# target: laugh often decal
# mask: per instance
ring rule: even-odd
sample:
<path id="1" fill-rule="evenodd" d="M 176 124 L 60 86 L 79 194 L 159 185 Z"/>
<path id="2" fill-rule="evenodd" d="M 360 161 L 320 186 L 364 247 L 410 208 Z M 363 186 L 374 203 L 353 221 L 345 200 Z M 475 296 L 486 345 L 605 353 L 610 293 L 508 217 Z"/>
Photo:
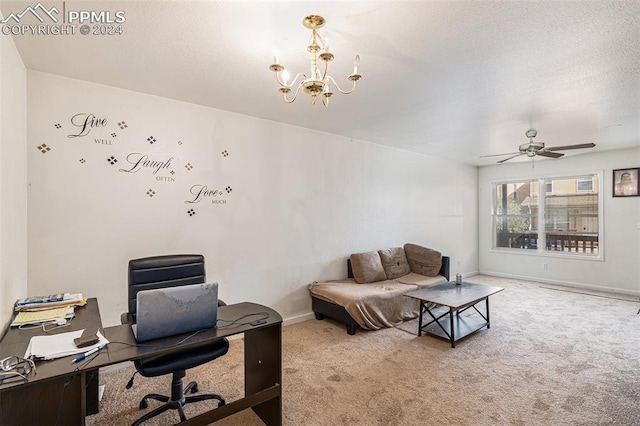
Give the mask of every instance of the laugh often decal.
<path id="1" fill-rule="evenodd" d="M 184 144 L 181 140 L 171 141 L 150 133 L 142 137 L 133 135 L 127 121 L 123 120 L 118 121 L 93 113 L 82 112 L 71 115 L 67 124 L 55 122 L 54 127 L 57 131 L 64 131 L 68 139 L 79 140 L 91 140 L 93 144 L 109 150 L 105 157 L 107 167 L 112 167 L 115 171 L 128 175 L 133 179 L 144 179 L 149 181 L 150 186 L 142 196 L 154 197 L 165 188 L 164 184 L 174 184 L 183 177 L 188 180 L 189 174 L 195 167 L 197 160 L 181 160 L 181 150 Z M 188 205 L 187 215 L 191 217 L 196 214 L 195 207 L 205 205 L 226 205 L 233 190 L 229 185 L 217 185 L 208 183 L 194 182 L 188 186 L 188 192 L 183 194 L 177 201 Z M 36 147 L 43 155 L 55 150 L 55 141 L 48 144 L 41 144 Z M 98 167 L 101 165 L 90 165 L 85 157 L 81 157 L 78 162 L 84 166 Z M 224 160 L 230 156 L 228 150 L 222 150 L 221 155 Z M 174 149 L 172 154 L 166 153 Z"/>

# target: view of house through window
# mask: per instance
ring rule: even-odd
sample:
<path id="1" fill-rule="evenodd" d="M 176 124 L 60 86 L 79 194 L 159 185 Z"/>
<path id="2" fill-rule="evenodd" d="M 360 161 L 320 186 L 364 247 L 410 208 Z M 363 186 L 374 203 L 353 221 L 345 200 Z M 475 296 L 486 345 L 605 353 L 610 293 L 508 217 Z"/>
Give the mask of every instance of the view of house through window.
<path id="1" fill-rule="evenodd" d="M 537 179 L 532 180 L 494 184 L 494 207 L 493 211 L 494 247 L 499 248 L 524 249 L 552 252 L 565 252 L 589 255 L 597 255 L 599 251 L 599 195 L 598 174 L 584 176 Z"/>

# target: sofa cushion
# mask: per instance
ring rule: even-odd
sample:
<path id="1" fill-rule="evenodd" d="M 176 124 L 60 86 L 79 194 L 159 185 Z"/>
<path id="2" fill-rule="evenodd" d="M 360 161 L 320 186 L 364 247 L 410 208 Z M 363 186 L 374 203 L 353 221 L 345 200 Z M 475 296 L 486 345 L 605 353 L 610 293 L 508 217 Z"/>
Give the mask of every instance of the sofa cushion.
<path id="1" fill-rule="evenodd" d="M 382 265 L 380 257 L 377 251 L 373 251 L 369 252 L 352 254 L 350 257 L 354 279 L 358 283 L 368 283 L 386 280 L 387 278 L 385 271 Z"/>
<path id="2" fill-rule="evenodd" d="M 411 271 L 412 272 L 432 277 L 437 276 L 442 264 L 442 257 L 441 253 L 435 250 L 415 244 L 408 243 L 404 245 L 405 252 Z"/>
<path id="3" fill-rule="evenodd" d="M 383 267 L 387 277 L 387 279 L 394 279 L 405 275 L 411 272 L 403 247 L 394 247 L 384 250 L 380 250 L 378 251 L 381 261 Z"/>

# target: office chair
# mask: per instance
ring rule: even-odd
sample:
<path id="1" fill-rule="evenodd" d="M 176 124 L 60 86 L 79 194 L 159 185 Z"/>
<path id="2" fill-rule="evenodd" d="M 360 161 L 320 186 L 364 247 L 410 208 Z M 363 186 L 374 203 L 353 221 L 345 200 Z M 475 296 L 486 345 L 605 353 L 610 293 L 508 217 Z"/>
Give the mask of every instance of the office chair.
<path id="1" fill-rule="evenodd" d="M 187 369 L 209 362 L 226 354 L 230 345 L 227 338 L 185 350 L 180 350 L 167 354 L 134 360 L 134 365 L 138 373 L 145 377 L 154 377 L 172 373 L 171 397 L 152 393 L 146 395 L 139 403 L 140 410 L 148 407 L 147 400 L 153 399 L 166 403 L 144 415 L 131 425 L 135 426 L 170 409 L 176 409 L 182 422 L 186 420 L 182 407 L 188 403 L 212 399 L 218 400 L 218 406 L 225 406 L 225 400 L 218 394 L 206 394 L 185 396 L 190 390 L 192 394 L 198 391 L 197 383 L 193 381 L 183 387 L 182 379 L 186 374 Z M 181 254 L 149 257 L 130 260 L 128 268 L 129 275 L 128 302 L 129 312 L 122 315 L 121 320 L 123 324 L 136 322 L 136 296 L 139 291 L 144 290 L 201 283 L 205 283 L 205 269 L 204 256 Z M 224 305 L 223 301 L 218 305 Z M 128 387 L 132 384 L 132 379 Z"/>

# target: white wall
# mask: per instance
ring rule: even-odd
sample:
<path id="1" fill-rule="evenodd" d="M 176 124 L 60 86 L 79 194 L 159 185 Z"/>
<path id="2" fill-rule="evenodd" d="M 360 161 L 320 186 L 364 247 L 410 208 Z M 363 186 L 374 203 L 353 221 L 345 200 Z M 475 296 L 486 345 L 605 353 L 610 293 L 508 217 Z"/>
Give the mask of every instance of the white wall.
<path id="1" fill-rule="evenodd" d="M 220 296 L 228 303 L 252 301 L 273 307 L 286 319 L 294 320 L 311 314 L 307 285 L 313 281 L 346 277 L 346 259 L 351 253 L 390 247 L 412 242 L 433 247 L 452 257 L 453 273 L 477 271 L 477 168 L 376 145 L 209 108 L 33 71 L 28 71 L 29 250 L 29 294 L 77 290 L 98 298 L 105 326 L 118 323 L 118 315 L 126 310 L 127 262 L 131 258 L 170 253 L 202 253 L 206 256 L 208 280 L 220 282 Z M 155 173 L 148 168 L 132 173 L 118 171 L 132 166 L 125 160 L 130 153 L 146 154 L 159 162 L 173 157 L 169 166 Z M 87 136 L 68 138 L 80 130 L 72 125 L 71 118 L 80 113 L 107 119 L 106 125 L 93 128 Z M 223 192 L 200 203 L 188 204 L 191 186 L 199 184 Z M 44 143 L 51 149 L 43 154 L 36 148 Z M 147 141 L 152 135 L 157 140 L 153 145 Z M 113 165 L 107 160 L 113 156 L 118 161 Z M 125 121 L 125 130 L 117 124 Z"/>
<path id="2" fill-rule="evenodd" d="M 27 122 L 26 71 L 11 37 L 3 35 L 0 38 L 0 313 L 0 332 L 8 325 L 13 311 L 13 304 L 16 299 L 27 296 L 27 170 L 26 148 L 27 134 L 26 130 Z"/>
<path id="3" fill-rule="evenodd" d="M 556 160 L 536 161 L 533 171 L 530 163 L 517 163 L 498 166 L 484 167 L 479 170 L 479 262 L 481 273 L 520 278 L 584 288 L 640 295 L 640 197 L 612 198 L 612 169 L 640 167 L 640 148 L 579 155 Z M 592 172 L 598 170 L 603 171 L 603 204 L 604 225 L 600 235 L 600 246 L 604 255 L 602 261 L 543 255 L 538 254 L 531 250 L 523 250 L 516 253 L 491 250 L 491 182 L 507 178 L 526 178 L 555 174 Z M 548 263 L 548 270 L 542 270 L 542 262 Z"/>

